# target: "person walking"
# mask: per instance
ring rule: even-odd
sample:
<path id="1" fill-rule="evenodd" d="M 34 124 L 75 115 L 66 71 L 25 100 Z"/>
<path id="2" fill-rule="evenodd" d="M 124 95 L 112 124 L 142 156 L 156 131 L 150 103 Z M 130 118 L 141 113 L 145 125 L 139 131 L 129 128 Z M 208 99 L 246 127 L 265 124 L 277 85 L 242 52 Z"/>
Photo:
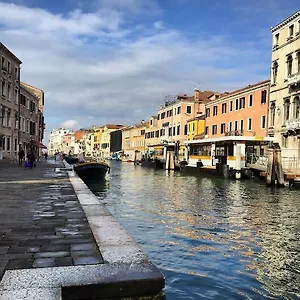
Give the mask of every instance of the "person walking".
<path id="1" fill-rule="evenodd" d="M 33 152 L 32 151 L 28 153 L 27 158 L 30 163 L 30 168 L 32 169 L 34 165 L 35 160 L 35 156 Z"/>
<path id="2" fill-rule="evenodd" d="M 44 155 L 46 161 L 48 157 L 48 153 L 46 151 L 44 154 Z"/>
<path id="3" fill-rule="evenodd" d="M 25 153 L 23 149 L 21 148 L 18 153 L 19 163 L 19 165 L 22 165 L 24 157 L 25 157 Z"/>

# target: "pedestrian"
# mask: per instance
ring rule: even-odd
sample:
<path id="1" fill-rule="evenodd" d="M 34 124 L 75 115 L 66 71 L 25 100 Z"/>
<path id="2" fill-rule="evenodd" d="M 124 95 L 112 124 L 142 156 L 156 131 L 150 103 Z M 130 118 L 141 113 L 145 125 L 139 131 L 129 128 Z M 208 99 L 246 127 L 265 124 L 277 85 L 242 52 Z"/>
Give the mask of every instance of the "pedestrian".
<path id="1" fill-rule="evenodd" d="M 48 156 L 47 152 L 44 153 L 45 160 L 47 160 Z"/>
<path id="2" fill-rule="evenodd" d="M 23 149 L 21 148 L 18 153 L 19 163 L 19 165 L 22 165 L 24 157 L 25 157 L 25 153 Z"/>
<path id="3" fill-rule="evenodd" d="M 33 166 L 35 166 L 35 159 L 36 159 L 34 154 L 32 151 L 28 153 L 27 158 L 30 164 L 30 167 L 32 170 Z"/>

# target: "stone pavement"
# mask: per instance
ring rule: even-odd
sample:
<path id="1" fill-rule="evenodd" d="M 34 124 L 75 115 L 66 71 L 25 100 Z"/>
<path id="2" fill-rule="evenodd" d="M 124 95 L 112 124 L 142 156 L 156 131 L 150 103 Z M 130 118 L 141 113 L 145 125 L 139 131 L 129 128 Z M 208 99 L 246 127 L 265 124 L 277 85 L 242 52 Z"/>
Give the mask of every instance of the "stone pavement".
<path id="1" fill-rule="evenodd" d="M 32 169 L 26 169 L 22 166 L 2 160 L 0 164 L 0 280 L 6 270 L 38 268 L 62 266 L 94 265 L 103 263 L 102 256 L 96 244 L 88 222 L 68 177 L 67 172 L 55 173 L 55 167 L 63 167 L 62 162 L 49 161 L 37 162 L 37 167 Z"/>

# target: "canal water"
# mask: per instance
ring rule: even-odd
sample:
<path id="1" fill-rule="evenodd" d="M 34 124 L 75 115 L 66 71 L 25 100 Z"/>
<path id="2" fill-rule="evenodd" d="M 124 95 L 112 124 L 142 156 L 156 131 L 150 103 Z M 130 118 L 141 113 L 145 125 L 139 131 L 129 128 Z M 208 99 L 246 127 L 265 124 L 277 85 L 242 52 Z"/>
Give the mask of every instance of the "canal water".
<path id="1" fill-rule="evenodd" d="M 213 177 L 194 176 L 180 173 L 148 169 L 128 163 L 111 162 L 111 173 L 105 182 L 89 184 L 90 188 L 106 206 L 164 274 L 166 279 L 166 299 L 300 299 L 300 190 L 268 188 L 261 181 L 229 181 Z"/>

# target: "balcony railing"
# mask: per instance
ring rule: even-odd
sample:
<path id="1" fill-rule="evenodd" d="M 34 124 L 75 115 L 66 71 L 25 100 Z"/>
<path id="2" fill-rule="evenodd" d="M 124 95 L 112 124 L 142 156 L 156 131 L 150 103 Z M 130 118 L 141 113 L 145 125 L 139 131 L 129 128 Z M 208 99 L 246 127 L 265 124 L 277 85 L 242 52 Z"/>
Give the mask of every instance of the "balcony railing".
<path id="1" fill-rule="evenodd" d="M 243 134 L 243 130 L 238 130 L 234 131 L 227 131 L 224 133 L 226 137 L 227 136 L 242 136 Z"/>
<path id="2" fill-rule="evenodd" d="M 288 84 L 288 86 L 292 86 L 300 83 L 300 72 L 293 74 L 288 76 L 287 80 Z"/>
<path id="3" fill-rule="evenodd" d="M 300 118 L 296 119 L 288 120 L 285 122 L 286 128 L 288 130 L 299 130 L 300 128 Z"/>

